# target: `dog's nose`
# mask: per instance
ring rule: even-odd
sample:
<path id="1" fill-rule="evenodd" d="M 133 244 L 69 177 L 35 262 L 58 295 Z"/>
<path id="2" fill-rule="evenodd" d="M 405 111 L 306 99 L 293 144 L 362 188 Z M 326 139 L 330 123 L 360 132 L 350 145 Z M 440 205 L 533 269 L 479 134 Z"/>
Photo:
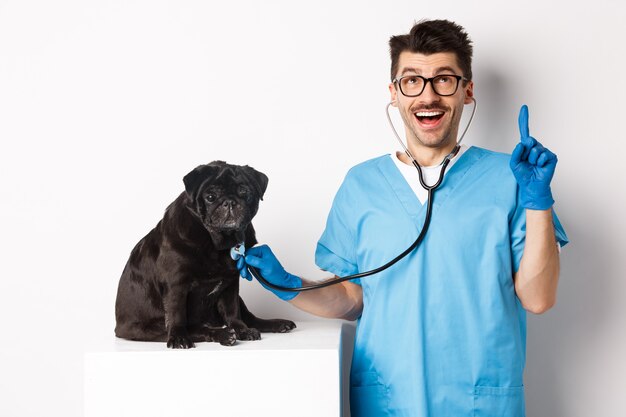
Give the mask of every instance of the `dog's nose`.
<path id="1" fill-rule="evenodd" d="M 238 204 L 233 200 L 225 200 L 222 204 L 223 207 L 226 208 L 231 209 Z"/>

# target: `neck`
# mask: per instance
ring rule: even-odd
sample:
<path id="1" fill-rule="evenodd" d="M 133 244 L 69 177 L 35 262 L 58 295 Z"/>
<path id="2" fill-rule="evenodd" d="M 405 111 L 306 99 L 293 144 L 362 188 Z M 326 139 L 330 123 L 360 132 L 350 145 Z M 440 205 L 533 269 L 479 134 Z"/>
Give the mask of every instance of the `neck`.
<path id="1" fill-rule="evenodd" d="M 425 146 L 409 146 L 409 150 L 420 166 L 424 166 L 426 167 L 440 164 L 446 156 L 452 152 L 456 145 L 456 142 L 442 147 L 433 148 Z M 412 164 L 408 157 L 400 159 L 405 163 Z"/>

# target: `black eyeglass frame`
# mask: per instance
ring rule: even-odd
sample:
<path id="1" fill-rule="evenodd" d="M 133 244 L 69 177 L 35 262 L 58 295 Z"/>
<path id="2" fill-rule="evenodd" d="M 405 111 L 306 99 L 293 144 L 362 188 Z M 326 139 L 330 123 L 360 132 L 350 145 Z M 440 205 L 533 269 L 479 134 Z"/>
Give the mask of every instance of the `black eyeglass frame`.
<path id="1" fill-rule="evenodd" d="M 452 96 L 458 91 L 458 87 L 461 80 L 465 81 L 469 81 L 468 79 L 462 76 L 453 74 L 440 74 L 433 77 L 428 78 L 418 75 L 408 75 L 398 78 L 396 78 L 391 82 L 397 85 L 401 93 L 406 97 L 416 97 L 422 94 L 425 89 L 427 84 L 430 83 L 433 90 L 437 95 L 444 97 Z M 401 87 L 401 83 L 402 79 L 409 77 L 414 77 L 421 78 L 424 82 L 422 90 L 417 94 L 411 95 L 405 94 Z M 449 94 L 442 94 L 438 93 L 433 81 L 440 77 L 450 77 L 455 78 L 457 82 L 455 88 L 453 92 Z"/>

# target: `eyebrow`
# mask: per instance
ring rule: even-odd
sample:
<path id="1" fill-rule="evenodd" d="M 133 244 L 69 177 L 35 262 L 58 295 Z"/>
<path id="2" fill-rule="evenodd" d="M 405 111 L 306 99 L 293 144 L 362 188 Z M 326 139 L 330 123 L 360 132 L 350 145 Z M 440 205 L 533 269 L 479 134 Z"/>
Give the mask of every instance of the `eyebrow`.
<path id="1" fill-rule="evenodd" d="M 448 71 L 451 72 L 456 75 L 456 72 L 452 67 L 448 66 L 444 66 L 442 67 L 438 67 L 433 73 L 437 74 Z M 412 72 L 419 75 L 421 73 L 418 69 L 410 67 L 407 67 L 402 70 L 400 76 L 404 76 L 407 72 Z"/>

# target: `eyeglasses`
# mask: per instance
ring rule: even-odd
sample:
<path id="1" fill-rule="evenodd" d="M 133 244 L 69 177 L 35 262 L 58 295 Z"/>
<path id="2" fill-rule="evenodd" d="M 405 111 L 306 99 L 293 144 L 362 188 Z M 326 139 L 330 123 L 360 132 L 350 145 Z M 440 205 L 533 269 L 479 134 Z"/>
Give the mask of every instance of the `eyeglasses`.
<path id="1" fill-rule="evenodd" d="M 460 80 L 469 81 L 469 80 L 459 75 L 447 74 L 443 74 L 428 78 L 417 75 L 410 75 L 394 79 L 393 83 L 398 85 L 402 94 L 408 97 L 415 97 L 421 95 L 429 81 L 435 93 L 441 96 L 450 96 L 456 93 Z"/>

